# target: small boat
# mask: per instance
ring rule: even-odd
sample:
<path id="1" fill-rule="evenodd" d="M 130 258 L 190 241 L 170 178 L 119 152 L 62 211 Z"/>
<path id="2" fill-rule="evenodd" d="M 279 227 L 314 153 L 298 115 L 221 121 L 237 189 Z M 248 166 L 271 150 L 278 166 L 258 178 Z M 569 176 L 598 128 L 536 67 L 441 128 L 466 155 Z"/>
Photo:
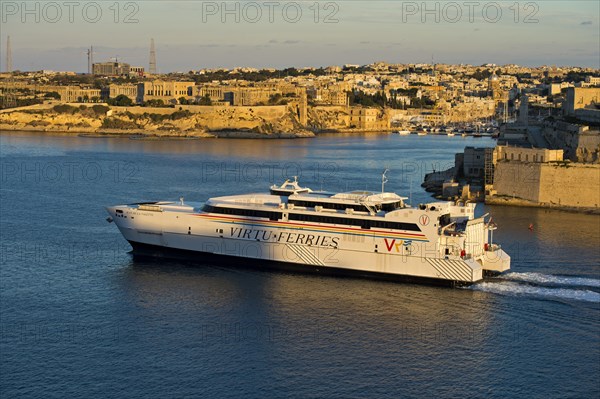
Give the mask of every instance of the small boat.
<path id="1" fill-rule="evenodd" d="M 404 136 L 409 135 L 412 133 L 408 130 L 400 130 L 396 132 L 398 134 Z"/>
<path id="2" fill-rule="evenodd" d="M 419 137 L 420 136 L 426 136 L 428 134 L 427 131 L 423 130 L 424 131 L 421 131 L 417 133 Z"/>
<path id="3" fill-rule="evenodd" d="M 455 135 L 456 134 L 452 132 L 448 132 L 447 135 L 449 137 L 454 137 Z"/>

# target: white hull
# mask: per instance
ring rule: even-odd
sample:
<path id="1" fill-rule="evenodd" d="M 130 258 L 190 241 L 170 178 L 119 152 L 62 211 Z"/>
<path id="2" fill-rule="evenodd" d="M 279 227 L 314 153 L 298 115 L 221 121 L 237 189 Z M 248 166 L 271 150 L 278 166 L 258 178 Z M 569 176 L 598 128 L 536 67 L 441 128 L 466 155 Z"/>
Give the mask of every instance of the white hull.
<path id="1" fill-rule="evenodd" d="M 243 265 L 244 259 L 271 261 L 301 265 L 316 271 L 328 268 L 413 278 L 443 280 L 449 283 L 470 284 L 484 279 L 484 270 L 499 272 L 508 270 L 511 258 L 497 246 L 490 246 L 487 251 L 482 250 L 485 243 L 483 222 L 474 224 L 471 232 L 466 241 L 451 243 L 454 238 L 438 235 L 432 221 L 429 226 L 422 226 L 422 232 L 396 232 L 321 225 L 283 220 L 279 221 L 210 214 L 186 205 L 165 205 L 158 211 L 141 210 L 131 206 L 118 206 L 107 209 L 125 238 L 131 242 L 169 249 L 198 252 L 198 259 L 202 259 L 202 253 L 238 257 Z M 410 218 L 417 220 L 427 213 L 434 220 L 435 212 L 410 208 Z M 461 252 L 461 248 L 474 248 L 467 254 Z"/>

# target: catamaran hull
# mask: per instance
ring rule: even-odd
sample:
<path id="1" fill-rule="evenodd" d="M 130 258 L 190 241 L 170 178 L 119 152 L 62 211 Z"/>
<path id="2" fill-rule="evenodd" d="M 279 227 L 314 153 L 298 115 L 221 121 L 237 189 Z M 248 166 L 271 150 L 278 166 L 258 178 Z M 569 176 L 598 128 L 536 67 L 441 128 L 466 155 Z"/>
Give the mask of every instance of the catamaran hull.
<path id="1" fill-rule="evenodd" d="M 379 248 L 372 252 L 354 249 L 347 243 L 344 235 L 334 236 L 340 244 L 337 248 L 327 248 L 287 243 L 244 240 L 223 236 L 196 235 L 142 230 L 120 226 L 121 233 L 131 243 L 135 254 L 176 258 L 183 257 L 197 261 L 203 261 L 207 258 L 223 257 L 232 265 L 272 268 L 294 271 L 313 272 L 336 275 L 351 275 L 402 281 L 423 282 L 453 286 L 458 285 L 468 285 L 483 280 L 483 267 L 473 259 L 455 259 L 433 258 L 388 252 L 386 248 Z"/>
<path id="2" fill-rule="evenodd" d="M 259 259 L 243 258 L 238 256 L 226 255 L 204 252 L 176 249 L 130 241 L 134 258 L 143 259 L 155 259 L 182 260 L 188 262 L 193 266 L 203 266 L 207 264 L 241 269 L 250 269 L 260 271 L 270 271 L 348 278 L 353 278 L 416 284 L 420 284 L 453 288 L 468 286 L 473 282 L 456 281 L 439 278 L 433 278 L 365 271 L 348 269 L 340 267 L 321 267 L 297 263 Z"/>

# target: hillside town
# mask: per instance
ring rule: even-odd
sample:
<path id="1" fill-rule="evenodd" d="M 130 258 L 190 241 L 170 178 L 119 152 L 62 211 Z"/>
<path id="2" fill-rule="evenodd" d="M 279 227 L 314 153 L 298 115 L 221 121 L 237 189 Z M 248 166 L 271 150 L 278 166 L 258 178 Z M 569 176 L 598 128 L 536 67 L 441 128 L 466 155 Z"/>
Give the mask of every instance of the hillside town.
<path id="1" fill-rule="evenodd" d="M 425 129 L 454 127 L 473 128 L 484 122 L 493 127 L 515 120 L 525 97 L 530 107 L 542 116 L 556 115 L 568 99 L 568 93 L 594 92 L 600 83 L 600 71 L 590 68 L 537 67 L 533 68 L 511 65 L 494 65 L 392 64 L 381 62 L 364 65 L 331 66 L 324 68 L 289 68 L 282 70 L 246 68 L 197 70 L 186 73 L 155 74 L 123 62 L 91 63 L 89 73 L 41 71 L 0 73 L 0 106 L 3 110 L 0 125 L 2 129 L 95 132 L 122 130 L 152 132 L 159 134 L 190 135 L 228 130 L 251 131 L 266 135 L 277 133 L 308 135 L 334 131 L 392 131 L 408 127 Z M 587 121 L 598 123 L 598 114 L 590 100 L 584 107 L 577 104 L 578 116 Z M 55 106 L 66 104 L 81 110 L 91 108 L 97 111 L 81 112 L 68 108 Z M 18 114 L 22 107 L 31 107 L 25 115 Z"/>

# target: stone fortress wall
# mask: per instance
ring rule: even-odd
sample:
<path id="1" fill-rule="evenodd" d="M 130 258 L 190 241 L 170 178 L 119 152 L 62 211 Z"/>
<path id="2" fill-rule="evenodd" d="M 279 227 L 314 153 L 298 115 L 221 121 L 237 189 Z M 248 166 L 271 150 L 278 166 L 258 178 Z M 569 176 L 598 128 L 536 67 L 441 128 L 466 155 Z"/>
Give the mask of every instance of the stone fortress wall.
<path id="1" fill-rule="evenodd" d="M 600 164 L 588 164 L 557 162 L 542 163 L 538 162 L 500 161 L 496 164 L 494 176 L 494 189 L 497 195 L 530 201 L 543 206 L 556 206 L 592 208 L 600 208 Z"/>

